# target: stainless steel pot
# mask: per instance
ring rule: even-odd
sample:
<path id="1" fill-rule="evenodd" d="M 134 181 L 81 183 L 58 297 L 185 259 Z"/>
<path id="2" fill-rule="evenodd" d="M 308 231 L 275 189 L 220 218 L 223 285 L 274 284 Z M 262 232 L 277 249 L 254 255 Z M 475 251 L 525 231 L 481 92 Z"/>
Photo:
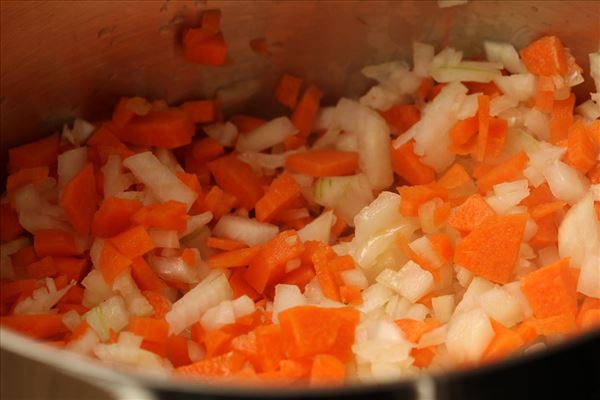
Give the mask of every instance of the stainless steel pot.
<path id="1" fill-rule="evenodd" d="M 352 96 L 363 92 L 368 82 L 358 73 L 364 64 L 409 57 L 413 40 L 456 46 L 472 54 L 480 53 L 482 39 L 496 39 L 522 46 L 543 33 L 557 33 L 587 71 L 587 54 L 600 48 L 600 2 L 589 1 L 472 1 L 465 5 L 442 9 L 432 1 L 203 1 L 179 1 L 1 2 L 1 77 L 0 84 L 2 177 L 5 173 L 7 149 L 49 133 L 77 115 L 93 120 L 107 116 L 119 95 L 136 95 L 176 102 L 190 98 L 212 97 L 218 88 L 239 84 L 254 86 L 257 90 L 247 101 L 230 106 L 269 116 L 278 111 L 270 100 L 275 81 L 283 71 L 289 71 L 315 82 L 328 93 L 327 103 L 342 95 Z M 38 369 L 41 363 L 98 386 L 115 395 L 131 398 L 220 398 L 224 397 L 349 398 L 422 399 L 495 398 L 558 396 L 600 398 L 600 333 L 592 333 L 543 352 L 470 371 L 414 378 L 393 384 L 314 391 L 277 389 L 246 390 L 218 385 L 196 384 L 126 373 L 87 361 L 75 355 L 56 351 L 5 330 L 0 330 L 3 362 L 3 386 L 16 384 L 6 381 L 9 352 L 20 355 Z M 182 29 L 197 22 L 200 11 L 209 8 L 220 8 L 223 15 L 223 30 L 233 63 L 221 68 L 203 67 L 184 63 L 177 41 Z M 270 53 L 267 57 L 251 52 L 249 39 L 266 38 Z M 581 93 L 590 92 L 589 84 L 577 88 Z"/>

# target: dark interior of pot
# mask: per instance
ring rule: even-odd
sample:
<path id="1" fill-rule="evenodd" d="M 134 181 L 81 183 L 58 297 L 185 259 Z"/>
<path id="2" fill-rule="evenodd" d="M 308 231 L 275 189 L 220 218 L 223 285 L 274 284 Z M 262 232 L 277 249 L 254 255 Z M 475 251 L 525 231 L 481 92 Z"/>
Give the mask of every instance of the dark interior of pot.
<path id="1" fill-rule="evenodd" d="M 274 88 L 283 72 L 289 72 L 319 86 L 326 93 L 321 105 L 334 105 L 340 96 L 355 98 L 365 93 L 371 82 L 360 73 L 363 66 L 399 59 L 410 60 L 413 41 L 432 43 L 438 50 L 446 46 L 453 46 L 472 56 L 483 55 L 482 40 L 509 42 L 519 49 L 544 34 L 557 34 L 585 71 L 589 70 L 588 54 L 598 50 L 600 42 L 600 3 L 595 1 L 473 1 L 454 7 L 440 8 L 437 1 L 151 1 L 116 2 L 100 0 L 92 2 L 3 1 L 1 5 L 0 160 L 1 182 L 5 183 L 8 149 L 60 130 L 64 124 L 79 116 L 91 121 L 108 119 L 118 99 L 124 96 L 142 96 L 150 100 L 164 99 L 169 105 L 200 98 L 213 99 L 218 90 L 229 89 L 245 93 L 227 100 L 221 105 L 226 116 L 240 111 L 266 118 L 280 115 L 284 109 L 271 100 Z M 573 395 L 583 398 L 600 398 L 600 333 L 596 331 L 561 344 L 544 352 L 532 354 L 471 370 L 428 376 L 410 377 L 401 382 L 315 390 L 276 388 L 233 390 L 216 385 L 182 383 L 136 376 L 119 383 L 140 385 L 154 392 L 154 396 L 166 399 L 240 397 L 424 399 L 509 398 Z M 222 31 L 227 43 L 230 61 L 223 67 L 200 66 L 184 62 L 180 42 L 185 29 L 197 25 L 199 16 L 205 9 L 220 9 L 222 14 Z M 31 363 L 43 362 L 77 376 L 76 368 L 57 365 L 64 358 L 40 357 L 25 352 Z M 249 44 L 254 39 L 264 39 L 269 51 L 265 54 L 256 53 Z M 585 83 L 574 88 L 576 95 L 593 92 L 593 81 L 587 78 Z M 18 353 L 24 342 L 13 347 L 3 333 L 2 346 Z M 555 379 L 570 382 L 569 387 L 555 387 L 549 383 Z M 97 379 L 103 384 L 114 385 L 113 375 Z M 93 371 L 81 373 L 88 382 L 95 376 Z"/>

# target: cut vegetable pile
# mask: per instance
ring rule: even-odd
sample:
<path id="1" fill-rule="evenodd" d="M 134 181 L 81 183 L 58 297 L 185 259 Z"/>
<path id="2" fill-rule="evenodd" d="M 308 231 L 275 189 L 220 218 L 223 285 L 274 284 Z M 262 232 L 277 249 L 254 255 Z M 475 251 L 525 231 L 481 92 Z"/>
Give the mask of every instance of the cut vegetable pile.
<path id="1" fill-rule="evenodd" d="M 600 327 L 600 94 L 578 103 L 570 88 L 583 82 L 582 70 L 557 37 L 545 36 L 518 51 L 508 43 L 484 42 L 485 61 L 465 60 L 461 51 L 449 47 L 436 54 L 433 46 L 415 42 L 413 66 L 396 61 L 364 68 L 363 73 L 375 83 L 361 99 L 341 98 L 335 105 L 323 105 L 321 89 L 287 73 L 281 78 L 273 97 L 290 112 L 270 120 L 242 114 L 223 116 L 219 100 L 196 100 L 173 106 L 136 97 L 120 99 L 110 120 L 92 123 L 79 119 L 58 134 L 9 150 L 9 176 L 1 204 L 1 326 L 110 364 L 201 379 L 232 378 L 244 384 L 308 384 L 314 386 L 392 380 L 418 373 L 478 365 L 543 348 L 554 341 Z M 228 54 L 219 25 L 219 12 L 205 14 L 201 26 L 183 35 L 185 59 L 198 64 L 223 65 Z M 592 76 L 600 93 L 600 53 L 591 54 Z"/>

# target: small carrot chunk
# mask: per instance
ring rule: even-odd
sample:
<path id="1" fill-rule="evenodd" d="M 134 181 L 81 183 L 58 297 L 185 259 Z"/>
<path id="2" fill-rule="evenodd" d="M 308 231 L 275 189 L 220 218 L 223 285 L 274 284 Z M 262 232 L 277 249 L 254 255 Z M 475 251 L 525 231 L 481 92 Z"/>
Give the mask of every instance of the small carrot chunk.
<path id="1" fill-rule="evenodd" d="M 321 177 L 347 175 L 353 174 L 358 168 L 358 154 L 354 152 L 335 150 L 318 149 L 305 152 L 292 154 L 286 158 L 286 166 L 290 171 L 316 177 Z"/>
<path id="2" fill-rule="evenodd" d="M 412 185 L 426 184 L 435 180 L 435 171 L 429 166 L 424 164 L 414 152 L 414 140 L 410 140 L 398 148 L 391 147 L 391 159 L 393 171 L 407 182 Z"/>
<path id="3" fill-rule="evenodd" d="M 21 169 L 37 167 L 48 167 L 56 165 L 57 159 L 59 153 L 60 137 L 58 133 L 27 144 L 12 148 L 8 150 L 9 162 L 9 173 L 14 173 Z"/>
<path id="4" fill-rule="evenodd" d="M 529 72 L 538 75 L 544 75 L 548 76 L 557 74 L 562 76 L 566 74 L 567 70 L 567 60 L 564 47 L 560 40 L 555 36 L 545 36 L 531 43 L 525 48 L 520 51 L 522 59 Z"/>
<path id="5" fill-rule="evenodd" d="M 166 341 L 169 331 L 169 325 L 165 320 L 152 318 L 137 317 L 133 316 L 130 319 L 127 329 L 128 330 L 133 333 L 144 338 L 144 340 L 156 343 L 163 343 Z"/>
<path id="6" fill-rule="evenodd" d="M 573 111 L 575 103 L 575 95 L 571 94 L 567 99 L 554 101 L 550 118 L 550 142 L 554 144 L 566 139 L 571 135 L 573 120 Z M 576 133 L 585 135 L 585 129 L 582 122 L 580 120 Z M 581 133 L 577 132 L 581 129 Z"/>
<path id="7" fill-rule="evenodd" d="M 183 103 L 180 107 L 187 116 L 189 120 L 195 124 L 204 124 L 212 122 L 215 120 L 217 112 L 217 105 L 216 101 L 212 100 L 197 100 L 193 101 L 188 101 Z"/>
<path id="8" fill-rule="evenodd" d="M 112 283 L 117 276 L 122 273 L 125 269 L 131 265 L 132 261 L 123 255 L 116 249 L 113 246 L 109 241 L 105 241 L 101 253 L 98 267 L 107 283 Z"/>
<path id="9" fill-rule="evenodd" d="M 293 112 L 291 119 L 292 122 L 302 136 L 306 137 L 311 133 L 319 106 L 321 98 L 324 95 L 316 85 L 312 84 L 304 91 L 304 93 Z"/>
<path id="10" fill-rule="evenodd" d="M 493 320 L 491 320 L 495 335 L 482 356 L 482 361 L 491 361 L 506 357 L 524 345 L 524 341 L 518 333 L 511 329 L 507 328 L 501 324 Z"/>
<path id="11" fill-rule="evenodd" d="M 567 162 L 583 174 L 585 174 L 598 164 L 598 158 L 597 160 L 598 151 L 594 143 L 585 128 L 582 121 L 579 120 L 568 129 L 568 137 Z"/>
<path id="12" fill-rule="evenodd" d="M 227 48 L 222 32 L 216 33 L 202 27 L 190 29 L 185 32 L 183 36 L 183 42 L 184 58 L 189 62 L 197 64 L 215 66 L 223 66 L 227 61 Z"/>
<path id="13" fill-rule="evenodd" d="M 124 231 L 131 225 L 133 215 L 143 206 L 141 202 L 136 200 L 124 199 L 113 197 L 109 197 L 104 199 L 99 208 L 94 215 L 91 228 L 92 234 L 101 238 L 106 238 L 114 236 Z"/>
<path id="14" fill-rule="evenodd" d="M 401 104 L 399 105 L 395 105 L 385 111 L 381 111 L 380 113 L 390 127 L 393 134 L 397 136 L 405 132 L 420 120 L 420 111 L 415 105 L 409 104 Z"/>
<path id="15" fill-rule="evenodd" d="M 222 190 L 236 197 L 243 207 L 249 210 L 253 208 L 257 201 L 263 196 L 262 182 L 259 176 L 253 172 L 252 168 L 247 164 L 238 159 L 236 155 L 228 155 L 209 162 L 208 167 L 216 182 Z"/>
<path id="16" fill-rule="evenodd" d="M 21 187 L 41 181 L 48 177 L 49 172 L 49 168 L 46 166 L 37 167 L 25 168 L 21 169 L 7 177 L 6 188 L 7 192 L 13 192 Z"/>
<path id="17" fill-rule="evenodd" d="M 255 208 L 257 220 L 263 222 L 271 221 L 277 214 L 291 206 L 300 197 L 301 193 L 300 187 L 294 178 L 285 171 L 276 178 L 275 178 L 265 193 L 256 203 Z"/>
<path id="18" fill-rule="evenodd" d="M 275 90 L 275 99 L 288 108 L 293 109 L 296 105 L 302 83 L 302 79 L 292 75 L 285 73 L 281 78 Z"/>
<path id="19" fill-rule="evenodd" d="M 477 185 L 481 193 L 486 193 L 493 188 L 494 185 L 501 183 L 515 180 L 520 177 L 528 161 L 528 157 L 525 152 L 521 151 L 512 157 L 489 170 L 482 175 L 477 181 Z"/>
<path id="20" fill-rule="evenodd" d="M 13 210 L 9 204 L 2 204 L 0 207 L 0 219 L 2 222 L 0 225 L 0 241 L 7 242 L 15 239 L 24 231 L 22 227 L 19 222 L 19 218 L 17 213 Z"/>
<path id="21" fill-rule="evenodd" d="M 209 268 L 232 268 L 248 266 L 261 250 L 261 246 L 254 246 L 256 247 L 243 248 L 224 252 L 210 256 L 207 261 Z"/>
<path id="22" fill-rule="evenodd" d="M 311 386 L 320 386 L 341 385 L 344 383 L 346 375 L 346 367 L 339 359 L 331 355 L 325 354 L 319 354 L 314 357 L 312 366 L 310 372 L 309 382 Z"/>
<path id="23" fill-rule="evenodd" d="M 155 247 L 154 243 L 147 231 L 143 226 L 139 225 L 129 229 L 110 239 L 109 240 L 112 245 L 123 255 L 131 259 L 144 255 Z"/>
<path id="24" fill-rule="evenodd" d="M 78 234 L 86 235 L 90 232 L 93 219 L 98 203 L 98 195 L 96 189 L 96 181 L 93 164 L 89 163 L 66 184 L 60 199 L 60 205 L 64 210 L 68 220 Z"/>
<path id="25" fill-rule="evenodd" d="M 488 204 L 482 196 L 478 194 L 474 194 L 466 199 L 462 204 L 454 209 L 448 220 L 448 225 L 464 233 L 469 233 L 478 227 L 484 220 L 497 214 L 493 210 Z"/>

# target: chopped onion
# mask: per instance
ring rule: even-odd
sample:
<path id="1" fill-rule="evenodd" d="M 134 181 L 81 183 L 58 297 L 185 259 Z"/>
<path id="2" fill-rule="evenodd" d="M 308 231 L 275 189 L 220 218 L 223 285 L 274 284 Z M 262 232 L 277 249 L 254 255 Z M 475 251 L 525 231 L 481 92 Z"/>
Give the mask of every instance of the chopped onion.
<path id="1" fill-rule="evenodd" d="M 529 160 L 528 164 L 523 173 L 525 177 L 529 180 L 532 185 L 536 187 L 543 183 L 546 179 L 543 172 L 551 165 L 560 159 L 565 152 L 564 148 L 543 143 L 538 146 L 536 150 L 528 152 Z"/>
<path id="2" fill-rule="evenodd" d="M 596 92 L 600 94 L 600 52 L 589 53 L 590 75 L 595 82 Z"/>
<path id="3" fill-rule="evenodd" d="M 557 199 L 565 201 L 571 204 L 575 203 L 585 196 L 587 189 L 587 184 L 586 180 L 577 170 L 561 161 L 555 161 L 554 163 L 546 167 L 543 174 L 553 194 Z"/>
<path id="4" fill-rule="evenodd" d="M 400 362 L 407 359 L 412 346 L 404 337 L 403 333 L 398 326 L 391 321 L 384 319 L 371 319 L 360 324 L 357 328 L 357 338 L 352 348 L 358 363 L 365 362 Z"/>
<path id="5" fill-rule="evenodd" d="M 240 152 L 257 151 L 262 151 L 281 143 L 287 138 L 296 134 L 298 130 L 287 117 L 279 117 L 268 122 L 248 133 L 239 137 L 235 148 Z"/>
<path id="6" fill-rule="evenodd" d="M 82 119 L 76 118 L 73 123 L 73 127 L 69 128 L 67 124 L 63 125 L 62 136 L 63 139 L 76 146 L 82 146 L 92 134 L 95 130 L 94 125 Z"/>
<path id="7" fill-rule="evenodd" d="M 598 119 L 600 119 L 600 107 L 597 103 L 590 99 L 578 105 L 575 109 L 576 113 L 591 121 Z"/>
<path id="8" fill-rule="evenodd" d="M 441 322 L 444 323 L 448 322 L 451 317 L 454 310 L 455 302 L 454 295 L 450 294 L 448 295 L 437 296 L 432 298 L 432 304 L 433 314 L 436 319 Z"/>
<path id="9" fill-rule="evenodd" d="M 180 247 L 179 238 L 177 231 L 173 230 L 168 230 L 148 229 L 148 233 L 157 248 L 168 248 L 175 249 Z"/>
<path id="10" fill-rule="evenodd" d="M 213 219 L 213 214 L 209 210 L 205 212 L 200 214 L 194 215 L 188 217 L 187 222 L 186 230 L 179 235 L 180 238 L 183 238 L 191 234 L 196 232 L 204 227 Z"/>
<path id="11" fill-rule="evenodd" d="M 480 359 L 481 356 L 493 338 L 495 334 L 488 317 L 481 309 L 477 308 L 463 313 L 455 314 L 448 323 L 448 327 L 446 345 L 450 356 L 457 362 L 474 362 Z"/>
<path id="12" fill-rule="evenodd" d="M 356 152 L 358 149 L 357 136 L 351 133 L 341 133 L 336 140 L 335 147 L 337 150 L 348 151 Z"/>
<path id="13" fill-rule="evenodd" d="M 137 179 L 144 184 L 159 201 L 164 202 L 171 200 L 179 201 L 187 205 L 188 210 L 196 199 L 198 194 L 186 185 L 172 172 L 165 166 L 150 152 L 142 152 L 123 160 L 123 164 L 130 169 Z"/>
<path id="14" fill-rule="evenodd" d="M 234 314 L 236 319 L 250 314 L 254 312 L 256 308 L 254 302 L 251 298 L 245 295 L 239 297 L 232 301 L 232 305 Z"/>
<path id="15" fill-rule="evenodd" d="M 434 285 L 433 276 L 430 272 L 423 269 L 417 264 L 412 261 L 408 261 L 399 271 L 394 271 L 387 269 L 383 271 L 376 279 L 377 282 L 395 291 L 413 303 L 431 291 Z"/>
<path id="16" fill-rule="evenodd" d="M 298 151 L 290 151 L 290 152 L 275 154 L 269 154 L 258 152 L 245 152 L 238 154 L 237 158 L 251 166 L 255 170 L 259 170 L 263 168 L 268 169 L 275 169 L 284 167 L 286 158 L 289 155 Z"/>
<path id="17" fill-rule="evenodd" d="M 83 316 L 92 329 L 96 332 L 102 341 L 107 341 L 109 338 L 109 333 L 111 329 L 115 332 L 121 331 L 129 323 L 129 316 L 123 299 L 119 296 L 113 296 L 90 310 Z"/>
<path id="18" fill-rule="evenodd" d="M 520 302 L 507 291 L 498 285 L 480 295 L 479 299 L 479 303 L 488 316 L 493 319 L 510 328 L 525 318 L 524 314 L 521 308 Z"/>
<path id="19" fill-rule="evenodd" d="M 192 362 L 195 362 L 203 360 L 206 356 L 206 353 L 204 348 L 193 340 L 187 340 L 188 349 L 188 353 L 189 357 Z"/>
<path id="20" fill-rule="evenodd" d="M 80 324 L 81 320 L 81 318 L 77 312 L 73 310 L 71 310 L 63 314 L 62 323 L 71 331 L 72 331 Z"/>
<path id="21" fill-rule="evenodd" d="M 170 170 L 174 173 L 179 172 L 183 172 L 183 168 L 179 164 L 175 156 L 171 150 L 164 148 L 160 147 L 155 149 L 154 148 L 154 153 L 158 160 Z"/>
<path id="22" fill-rule="evenodd" d="M 314 201 L 319 204 L 334 209 L 335 214 L 341 218 L 348 224 L 354 226 L 353 220 L 356 214 L 373 200 L 372 192 L 368 180 L 363 174 L 358 175 L 320 178 L 314 183 Z"/>
<path id="23" fill-rule="evenodd" d="M 147 299 L 141 292 L 132 278 L 129 270 L 127 270 L 122 273 L 113 281 L 113 290 L 123 297 L 128 311 L 132 315 L 141 317 L 153 315 L 154 309 Z"/>
<path id="24" fill-rule="evenodd" d="M 92 329 L 88 329 L 83 335 L 69 342 L 65 345 L 65 349 L 86 355 L 91 353 L 92 349 L 100 342 L 98 335 Z"/>
<path id="25" fill-rule="evenodd" d="M 415 303 L 410 306 L 402 318 L 415 320 L 419 321 L 423 321 L 427 316 L 430 312 L 429 308 L 424 305 L 419 303 Z"/>
<path id="26" fill-rule="evenodd" d="M 320 131 L 327 130 L 331 128 L 335 125 L 336 111 L 336 107 L 321 107 L 318 111 L 316 116 L 313 131 Z"/>
<path id="27" fill-rule="evenodd" d="M 468 62 L 464 61 L 456 65 L 439 67 L 434 69 L 430 69 L 431 76 L 435 81 L 444 83 L 465 81 L 472 82 L 478 82 L 485 83 L 493 81 L 497 77 L 501 76 L 501 71 L 497 68 L 492 68 L 485 63 L 481 62 Z"/>
<path id="28" fill-rule="evenodd" d="M 110 155 L 105 165 L 101 169 L 104 179 L 104 184 L 103 188 L 105 197 L 111 197 L 123 192 L 133 185 L 135 181 L 133 175 L 129 173 L 123 173 L 121 160 L 118 155 Z"/>
<path id="29" fill-rule="evenodd" d="M 525 73 L 527 71 L 524 65 L 520 59 L 518 53 L 512 44 L 502 42 L 484 41 L 484 47 L 487 59 L 489 61 L 501 63 L 505 69 L 514 74 Z"/>
<path id="30" fill-rule="evenodd" d="M 133 333 L 131 332 L 124 331 L 120 332 L 118 336 L 117 343 L 125 346 L 134 347 L 141 347 L 142 344 L 144 340 L 144 338 Z"/>
<path id="31" fill-rule="evenodd" d="M 225 300 L 217 305 L 212 307 L 205 311 L 200 320 L 202 327 L 207 331 L 216 330 L 226 325 L 233 324 L 235 321 L 235 316 L 232 303 L 230 300 Z"/>
<path id="32" fill-rule="evenodd" d="M 197 283 L 203 271 L 196 266 L 190 266 L 179 257 L 162 257 L 150 254 L 148 257 L 148 262 L 156 272 L 160 276 L 164 279 L 187 283 Z"/>
<path id="33" fill-rule="evenodd" d="M 587 256 L 581 265 L 579 277 L 578 279 L 577 290 L 585 295 L 599 299 L 600 297 L 600 249 L 595 256 L 593 255 Z"/>
<path id="34" fill-rule="evenodd" d="M 512 109 L 518 105 L 518 100 L 514 98 L 507 95 L 503 95 L 493 98 L 490 102 L 490 115 L 495 117 L 508 110 Z"/>
<path id="35" fill-rule="evenodd" d="M 463 267 L 458 265 L 455 265 L 456 276 L 457 280 L 462 287 L 466 287 L 470 285 L 474 276 L 474 274 L 470 271 Z"/>
<path id="36" fill-rule="evenodd" d="M 346 286 L 352 286 L 356 287 L 360 289 L 366 289 L 368 286 L 368 281 L 366 277 L 362 271 L 359 268 L 349 269 L 350 270 L 341 271 L 340 276 L 341 280 L 343 281 Z"/>
<path id="37" fill-rule="evenodd" d="M 428 69 L 430 64 L 434 57 L 435 53 L 434 46 L 428 44 L 417 42 L 413 42 L 413 70 L 414 74 L 422 78 L 427 78 L 429 75 Z"/>
<path id="38" fill-rule="evenodd" d="M 180 299 L 174 303 L 170 311 L 166 314 L 165 318 L 170 325 L 170 332 L 177 334 L 198 321 L 204 312 L 225 300 L 231 299 L 232 295 L 232 291 L 226 276 L 217 270 L 210 274 L 201 282 L 188 292 Z"/>
<path id="39" fill-rule="evenodd" d="M 8 257 L 16 253 L 20 250 L 32 244 L 31 243 L 30 239 L 24 236 L 23 236 L 8 242 L 0 244 L 0 255 L 3 257 Z"/>
<path id="40" fill-rule="evenodd" d="M 274 323 L 279 323 L 278 314 L 288 309 L 307 304 L 307 300 L 302 294 L 296 285 L 279 284 L 275 286 L 275 294 L 273 304 L 272 319 Z"/>
<path id="41" fill-rule="evenodd" d="M 535 96 L 537 89 L 537 79 L 533 74 L 525 73 L 520 73 L 518 74 L 498 77 L 494 79 L 494 82 L 502 92 L 503 94 L 520 101 L 524 102 Z"/>
<path id="42" fill-rule="evenodd" d="M 84 294 L 82 304 L 87 307 L 90 308 L 94 307 L 112 296 L 113 292 L 111 287 L 105 280 L 99 269 L 92 269 L 85 278 L 81 282 L 84 287 Z"/>
<path id="43" fill-rule="evenodd" d="M 392 248 L 396 246 L 395 241 L 398 234 L 411 235 L 414 228 L 409 222 L 389 229 L 373 237 L 369 240 L 363 243 L 356 242 L 352 242 L 351 254 L 358 264 L 364 269 L 370 269 L 378 264 L 378 258 L 387 252 Z"/>
<path id="44" fill-rule="evenodd" d="M 482 294 L 494 288 L 495 286 L 494 284 L 480 277 L 474 277 L 468 287 L 461 300 L 457 305 L 455 309 L 455 314 L 462 313 L 471 310 L 476 307 L 477 307 L 479 299 Z"/>
<path id="45" fill-rule="evenodd" d="M 403 297 L 398 295 L 394 295 L 387 303 L 385 307 L 385 314 L 390 318 L 394 320 L 405 318 L 407 313 L 412 306 L 412 303 Z"/>
<path id="46" fill-rule="evenodd" d="M 53 279 L 49 278 L 46 278 L 46 285 L 34 290 L 30 296 L 17 303 L 13 311 L 15 315 L 30 314 L 43 314 L 50 313 L 51 308 L 75 285 L 74 281 L 68 284 L 60 290 L 57 290 Z"/>
<path id="47" fill-rule="evenodd" d="M 495 212 L 499 214 L 505 214 L 508 210 L 517 205 L 525 198 L 529 195 L 528 182 L 527 180 L 519 180 L 517 181 L 498 184 L 493 187 L 494 195 L 487 197 L 486 201 Z"/>
<path id="48" fill-rule="evenodd" d="M 253 219 L 231 215 L 227 215 L 220 218 L 214 228 L 213 233 L 216 237 L 221 237 L 239 241 L 249 246 L 253 246 L 264 243 L 272 239 L 278 234 L 279 230 L 277 226 L 267 223 L 259 222 Z"/>
<path id="49" fill-rule="evenodd" d="M 415 240 L 410 243 L 409 246 L 415 253 L 426 261 L 434 268 L 441 268 L 444 264 L 443 260 L 442 260 L 434 249 L 432 243 L 425 235 Z"/>
<path id="50" fill-rule="evenodd" d="M 420 83 L 420 77 L 410 71 L 406 63 L 398 61 L 394 61 L 381 64 L 364 67 L 362 73 L 367 77 L 378 81 L 379 85 L 373 86 L 360 100 L 360 104 L 378 110 L 386 110 L 395 104 L 403 102 L 406 96 L 413 93 L 417 90 Z"/>
<path id="51" fill-rule="evenodd" d="M 319 217 L 315 219 L 298 231 L 298 235 L 303 242 L 313 240 L 320 241 L 325 243 L 329 243 L 330 239 L 331 227 L 333 223 L 333 217 L 334 219 L 333 210 L 328 210 L 330 211 L 323 212 Z"/>
<path id="52" fill-rule="evenodd" d="M 478 98 L 482 93 L 474 93 L 466 96 L 458 112 L 457 117 L 459 120 L 463 120 L 472 117 L 476 115 L 478 108 Z"/>
<path id="53" fill-rule="evenodd" d="M 529 318 L 534 314 L 531 308 L 527 299 L 523 293 L 521 287 L 521 283 L 520 279 L 507 284 L 503 286 L 503 289 L 511 295 L 515 299 L 519 302 L 523 319 Z"/>
<path id="54" fill-rule="evenodd" d="M 396 193 L 384 191 L 379 194 L 377 198 L 359 212 L 354 218 L 355 234 L 355 240 L 358 242 L 363 242 L 389 229 L 404 223 L 405 219 L 398 211 L 401 200 L 400 196 Z"/>
<path id="55" fill-rule="evenodd" d="M 362 293 L 363 298 L 363 302 L 358 308 L 359 310 L 366 314 L 382 306 L 389 300 L 394 296 L 394 291 L 391 289 L 379 283 L 375 283 L 366 289 Z"/>
<path id="56" fill-rule="evenodd" d="M 135 347 L 116 343 L 114 344 L 99 344 L 94 347 L 93 352 L 99 360 L 109 363 L 114 363 L 126 365 L 146 370 L 159 370 L 163 368 L 163 359 L 158 355 L 150 351 Z"/>
<path id="57" fill-rule="evenodd" d="M 447 325 L 442 325 L 430 331 L 423 334 L 419 340 L 417 348 L 423 348 L 431 346 L 436 346 L 444 343 L 446 339 L 447 335 Z"/>
<path id="58" fill-rule="evenodd" d="M 238 130 L 236 126 L 231 122 L 227 122 L 223 123 L 218 122 L 212 124 L 203 126 L 202 128 L 208 137 L 212 138 L 218 142 L 225 147 L 232 147 L 235 141 L 238 136 Z"/>
<path id="59" fill-rule="evenodd" d="M 588 194 L 569 209 L 565 215 L 558 229 L 558 250 L 561 258 L 570 257 L 572 267 L 581 267 L 586 259 L 597 256 L 600 249 L 600 225 L 597 221 L 592 194 Z"/>
<path id="60" fill-rule="evenodd" d="M 550 123 L 548 115 L 532 107 L 526 114 L 524 124 L 527 129 L 534 134 L 534 136 L 541 140 L 548 141 L 550 132 Z"/>
<path id="61" fill-rule="evenodd" d="M 58 156 L 57 172 L 58 178 L 58 187 L 63 188 L 85 165 L 87 161 L 87 148 L 83 147 L 69 150 L 62 153 Z"/>

